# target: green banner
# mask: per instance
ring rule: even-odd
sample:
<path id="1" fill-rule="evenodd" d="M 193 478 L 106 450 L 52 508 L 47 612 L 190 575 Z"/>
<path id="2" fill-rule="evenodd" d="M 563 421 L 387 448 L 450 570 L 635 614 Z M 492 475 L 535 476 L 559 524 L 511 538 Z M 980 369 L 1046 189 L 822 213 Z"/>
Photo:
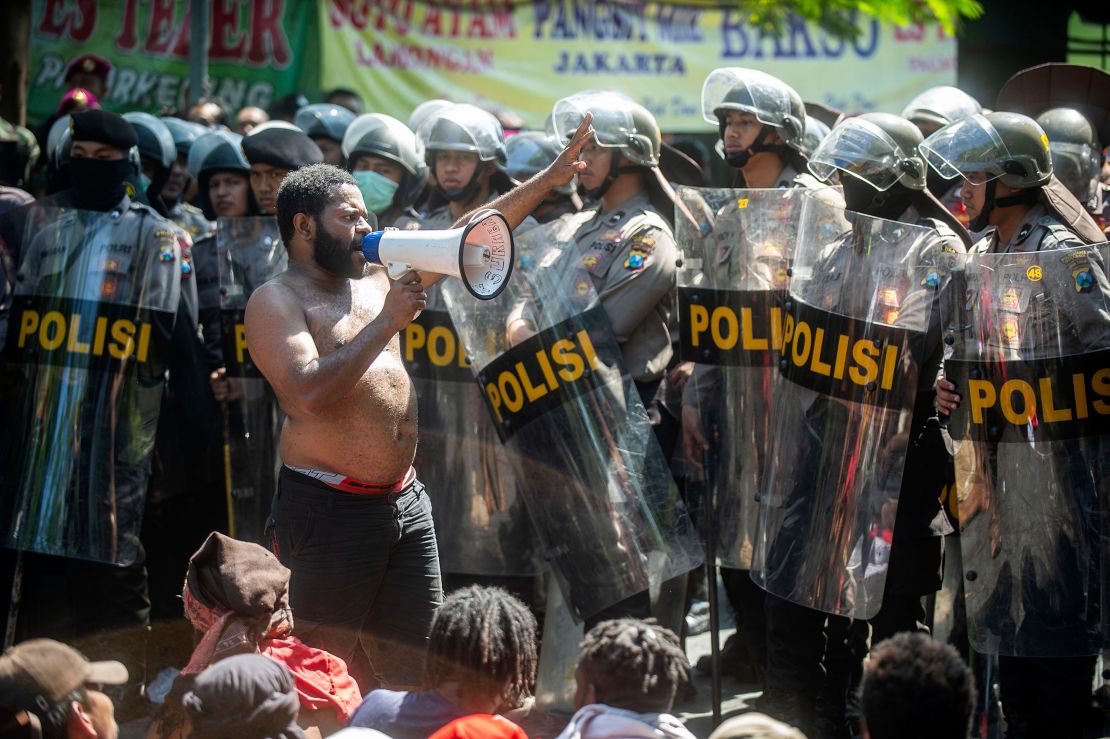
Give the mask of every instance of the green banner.
<path id="1" fill-rule="evenodd" d="M 342 85 L 359 90 L 372 110 L 405 119 L 417 104 L 432 97 L 515 111 L 533 128 L 542 126 L 556 99 L 587 88 L 620 90 L 651 110 L 664 130 L 674 132 L 710 132 L 715 127 L 701 119 L 700 88 L 709 71 L 722 66 L 756 67 L 794 85 L 804 99 L 855 112 L 881 110 L 897 113 L 916 94 L 931 86 L 955 83 L 956 42 L 937 26 L 894 27 L 858 14 L 851 17 L 861 33 L 851 42 L 833 37 L 796 17 L 775 37 L 747 24 L 743 10 L 725 7 L 699 7 L 651 2 L 588 2 L 584 0 L 517 2 L 474 0 L 467 2 L 417 2 L 413 0 L 322 0 L 319 5 L 323 87 Z"/>
<path id="2" fill-rule="evenodd" d="M 66 90 L 63 76 L 69 60 L 88 53 L 100 55 L 115 65 L 109 80 L 109 91 L 101 106 L 115 111 L 144 110 L 155 113 L 183 106 L 187 92 L 190 37 L 189 0 L 35 0 L 32 18 L 28 106 L 28 120 L 40 121 L 53 114 Z M 319 38 L 316 3 L 293 0 L 211 0 L 209 11 L 211 39 L 208 51 L 210 94 L 223 102 L 231 113 L 246 105 L 268 106 L 273 99 L 298 90 L 312 96 L 318 89 Z"/>

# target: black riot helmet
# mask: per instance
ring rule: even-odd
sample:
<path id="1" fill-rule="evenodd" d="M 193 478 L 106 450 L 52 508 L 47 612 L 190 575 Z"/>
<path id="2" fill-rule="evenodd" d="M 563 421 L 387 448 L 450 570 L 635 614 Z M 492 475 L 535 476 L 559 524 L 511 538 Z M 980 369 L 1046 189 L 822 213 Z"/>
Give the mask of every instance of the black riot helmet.
<path id="1" fill-rule="evenodd" d="M 130 123 L 135 130 L 138 137 L 138 149 L 141 161 L 152 169 L 153 174 L 145 191 L 146 201 L 164 217 L 168 212 L 168 207 L 163 201 L 160 194 L 169 177 L 178 153 L 176 145 L 169 127 L 160 119 L 148 113 L 142 112 L 125 112 L 122 117 Z"/>
<path id="2" fill-rule="evenodd" d="M 210 178 L 218 172 L 234 172 L 247 177 L 249 184 L 250 166 L 242 151 L 242 135 L 228 131 L 213 131 L 197 139 L 190 149 L 188 164 L 189 176 L 198 181 L 198 190 L 197 201 L 207 219 L 214 221 L 218 217 L 212 206 L 209 191 Z M 248 215 L 262 215 L 261 209 L 254 198 L 253 190 L 247 186 Z"/>

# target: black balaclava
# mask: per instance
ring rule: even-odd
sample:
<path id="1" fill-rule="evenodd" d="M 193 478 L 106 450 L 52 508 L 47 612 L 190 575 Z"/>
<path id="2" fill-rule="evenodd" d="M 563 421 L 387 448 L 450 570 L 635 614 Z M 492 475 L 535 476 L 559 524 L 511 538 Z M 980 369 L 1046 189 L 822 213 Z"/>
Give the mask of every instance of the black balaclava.
<path id="1" fill-rule="evenodd" d="M 845 174 L 841 179 L 847 209 L 859 213 L 888 220 L 896 220 L 913 204 L 915 192 L 897 182 L 885 191 L 879 191 L 866 182 L 850 174 Z"/>
<path id="2" fill-rule="evenodd" d="M 69 168 L 75 204 L 78 208 L 99 211 L 109 211 L 118 205 L 126 195 L 125 181 L 132 171 L 132 164 L 128 158 L 105 160 L 86 158 L 71 158 Z"/>

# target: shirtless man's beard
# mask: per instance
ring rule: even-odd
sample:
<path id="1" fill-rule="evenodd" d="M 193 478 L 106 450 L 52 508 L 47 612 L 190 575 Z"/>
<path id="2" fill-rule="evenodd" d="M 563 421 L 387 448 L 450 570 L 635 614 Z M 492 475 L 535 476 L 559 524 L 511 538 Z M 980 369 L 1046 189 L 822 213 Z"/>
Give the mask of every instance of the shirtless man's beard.
<path id="1" fill-rule="evenodd" d="M 356 266 L 352 258 L 352 252 L 361 252 L 361 248 L 363 237 L 356 233 L 354 238 L 349 244 L 345 244 L 341 238 L 332 235 L 325 228 L 319 218 L 315 221 L 317 226 L 315 241 L 313 247 L 313 257 L 318 266 L 337 277 L 355 279 L 362 278 L 365 269 L 360 265 Z"/>

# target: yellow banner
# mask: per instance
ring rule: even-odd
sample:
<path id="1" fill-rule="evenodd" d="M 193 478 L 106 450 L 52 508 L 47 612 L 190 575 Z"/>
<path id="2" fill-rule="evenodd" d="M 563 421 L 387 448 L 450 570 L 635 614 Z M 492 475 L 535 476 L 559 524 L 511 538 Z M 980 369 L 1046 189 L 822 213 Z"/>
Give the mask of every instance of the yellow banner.
<path id="1" fill-rule="evenodd" d="M 664 131 L 705 132 L 713 128 L 700 117 L 700 86 L 710 71 L 721 66 L 754 67 L 779 77 L 795 87 L 804 99 L 855 112 L 878 110 L 898 113 L 915 94 L 930 86 L 955 83 L 956 43 L 937 26 L 893 27 L 861 16 L 856 19 L 861 32 L 854 41 L 839 40 L 800 19 L 791 22 L 779 37 L 766 36 L 744 22 L 741 11 L 654 3 L 591 2 L 584 0 L 527 3 L 460 0 L 430 4 L 408 0 L 329 0 L 321 4 L 322 87 L 351 87 L 365 97 L 369 110 L 405 119 L 417 104 L 434 97 L 516 112 L 532 127 L 541 127 L 556 99 L 586 89 L 619 89 L 653 111 Z"/>

